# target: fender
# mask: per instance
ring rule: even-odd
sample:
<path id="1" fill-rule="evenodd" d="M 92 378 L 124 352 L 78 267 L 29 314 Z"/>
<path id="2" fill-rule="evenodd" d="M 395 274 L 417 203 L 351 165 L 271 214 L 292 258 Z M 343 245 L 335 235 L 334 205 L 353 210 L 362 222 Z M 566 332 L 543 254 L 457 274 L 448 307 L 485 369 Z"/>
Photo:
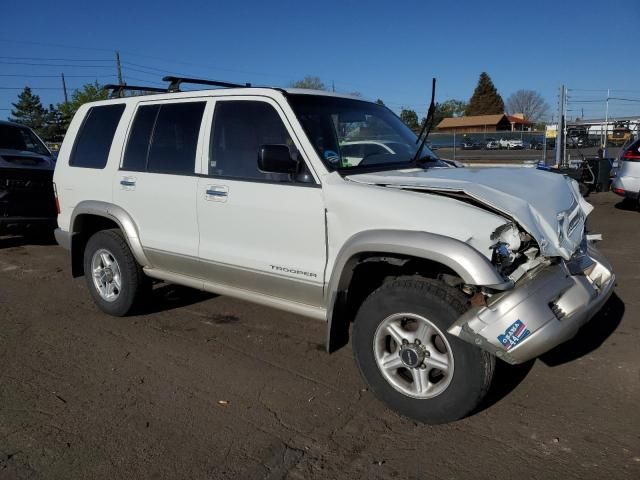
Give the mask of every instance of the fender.
<path id="1" fill-rule="evenodd" d="M 90 200 L 78 203 L 74 209 L 70 221 L 71 237 L 76 234 L 76 220 L 78 216 L 84 214 L 100 216 L 107 218 L 115 222 L 124 234 L 126 240 L 136 261 L 143 267 L 151 265 L 145 254 L 140 241 L 136 224 L 128 213 L 123 208 L 107 202 Z M 70 246 L 73 247 L 73 239 Z"/>
<path id="2" fill-rule="evenodd" d="M 513 286 L 513 282 L 505 280 L 496 270 L 489 260 L 475 249 L 462 241 L 441 235 L 418 231 L 386 230 L 369 230 L 353 235 L 341 248 L 336 258 L 330 280 L 325 291 L 325 297 L 327 301 L 327 351 L 332 352 L 346 343 L 348 332 L 348 324 L 336 314 L 340 307 L 341 301 L 349 285 L 354 270 L 362 253 L 398 254 L 431 260 L 446 266 L 457 273 L 466 284 L 484 286 L 499 290 L 507 290 Z"/>

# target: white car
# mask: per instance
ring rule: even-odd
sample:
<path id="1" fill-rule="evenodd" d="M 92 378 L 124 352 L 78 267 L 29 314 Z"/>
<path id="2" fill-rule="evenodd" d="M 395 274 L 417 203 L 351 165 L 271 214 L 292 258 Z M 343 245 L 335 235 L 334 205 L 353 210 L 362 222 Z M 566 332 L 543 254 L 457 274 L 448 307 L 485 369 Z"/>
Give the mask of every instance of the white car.
<path id="1" fill-rule="evenodd" d="M 628 147 L 622 151 L 618 162 L 617 171 L 611 187 L 613 192 L 623 197 L 631 205 L 638 207 L 640 203 L 640 140 L 637 140 Z"/>
<path id="2" fill-rule="evenodd" d="M 528 361 L 568 339 L 599 310 L 611 293 L 616 277 L 607 261 L 588 240 L 584 226 L 591 207 L 579 194 L 576 182 L 559 175 L 530 169 L 434 168 L 418 159 L 415 134 L 389 109 L 368 101 L 325 92 L 295 89 L 257 88 L 219 84 L 228 88 L 118 98 L 83 105 L 72 120 L 59 154 L 55 175 L 59 207 L 57 241 L 69 250 L 73 276 L 85 276 L 89 292 L 100 310 L 112 315 L 127 315 L 146 300 L 151 278 L 248 300 L 327 323 L 326 349 L 331 353 L 351 341 L 355 360 L 372 393 L 396 411 L 420 422 L 439 423 L 456 420 L 474 411 L 490 387 L 496 360 L 517 364 Z M 364 157 L 355 166 L 342 160 L 340 141 L 357 134 L 362 141 L 382 138 L 405 145 L 368 163 Z"/>
<path id="3" fill-rule="evenodd" d="M 524 148 L 523 141 L 519 139 L 502 139 L 502 138 L 498 141 L 500 148 L 511 149 L 522 149 Z"/>

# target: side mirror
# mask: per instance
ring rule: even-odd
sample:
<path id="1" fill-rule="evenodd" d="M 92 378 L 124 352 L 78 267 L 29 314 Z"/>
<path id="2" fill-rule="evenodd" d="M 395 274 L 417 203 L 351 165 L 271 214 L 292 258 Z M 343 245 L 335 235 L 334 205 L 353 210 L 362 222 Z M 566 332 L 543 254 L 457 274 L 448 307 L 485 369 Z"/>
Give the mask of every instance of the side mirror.
<path id="1" fill-rule="evenodd" d="M 259 150 L 258 163 L 258 167 L 260 171 L 268 173 L 275 173 L 294 174 L 298 172 L 299 166 L 299 161 L 291 157 L 290 151 L 288 145 L 278 144 L 273 144 L 269 145 L 262 145 Z"/>

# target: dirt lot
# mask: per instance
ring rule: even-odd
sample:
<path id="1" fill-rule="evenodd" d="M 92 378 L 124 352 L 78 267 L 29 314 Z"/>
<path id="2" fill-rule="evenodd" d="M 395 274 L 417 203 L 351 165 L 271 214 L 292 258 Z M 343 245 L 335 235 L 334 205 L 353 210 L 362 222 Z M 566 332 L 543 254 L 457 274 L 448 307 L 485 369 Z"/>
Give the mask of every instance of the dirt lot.
<path id="1" fill-rule="evenodd" d="M 600 247 L 614 263 L 618 277 L 616 294 L 579 336 L 534 363 L 517 368 L 501 367 L 488 402 L 476 415 L 454 424 L 435 427 L 418 425 L 387 410 L 366 390 L 347 347 L 332 356 L 323 352 L 324 324 L 231 299 L 168 286 L 157 289 L 151 312 L 130 318 L 113 318 L 100 314 L 89 299 L 82 279 L 71 280 L 66 253 L 56 245 L 32 245 L 19 238 L 0 238 L 0 478 L 90 479 L 175 478 L 221 479 L 228 478 L 401 478 L 405 479 L 494 478 L 582 479 L 593 478 L 640 478 L 640 296 L 639 212 L 620 210 L 616 196 L 601 193 L 590 199 L 596 207 L 590 227 L 606 236 Z"/>

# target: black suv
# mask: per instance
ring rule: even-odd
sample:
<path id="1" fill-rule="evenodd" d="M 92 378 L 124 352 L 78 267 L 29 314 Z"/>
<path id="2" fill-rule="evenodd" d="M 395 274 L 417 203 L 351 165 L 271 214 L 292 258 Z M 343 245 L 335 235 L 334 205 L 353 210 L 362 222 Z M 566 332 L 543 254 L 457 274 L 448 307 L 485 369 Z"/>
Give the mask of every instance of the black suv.
<path id="1" fill-rule="evenodd" d="M 56 209 L 52 181 L 55 161 L 50 151 L 32 130 L 22 125 L 10 122 L 0 121 L 0 233 L 17 230 L 22 231 L 26 228 L 45 227 L 55 227 Z"/>

